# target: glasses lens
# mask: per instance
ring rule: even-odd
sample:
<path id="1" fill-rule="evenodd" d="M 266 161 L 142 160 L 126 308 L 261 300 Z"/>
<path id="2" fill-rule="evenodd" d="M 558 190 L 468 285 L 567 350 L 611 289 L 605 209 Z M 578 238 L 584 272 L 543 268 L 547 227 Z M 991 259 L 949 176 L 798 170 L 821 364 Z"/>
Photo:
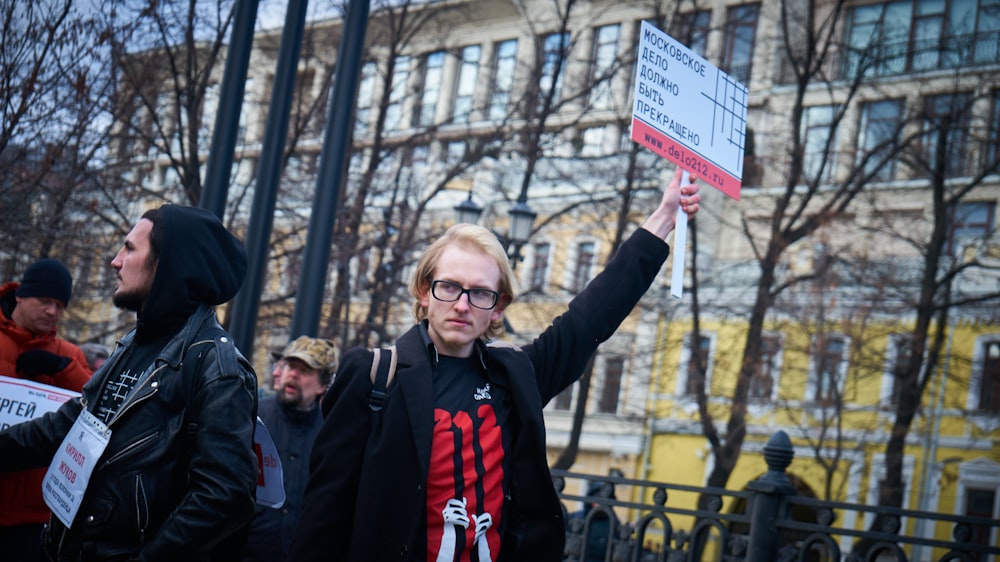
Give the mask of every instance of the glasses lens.
<path id="1" fill-rule="evenodd" d="M 469 303 L 476 308 L 485 309 L 492 309 L 497 303 L 499 296 L 496 292 L 486 289 L 465 289 L 459 285 L 447 281 L 437 280 L 432 282 L 431 287 L 431 293 L 438 300 L 446 302 L 453 302 L 458 300 L 464 292 L 468 295 Z"/>
<path id="2" fill-rule="evenodd" d="M 495 305 L 497 296 L 495 292 L 483 289 L 473 289 L 469 291 L 470 303 L 474 306 L 484 309 L 490 309 Z"/>
<path id="3" fill-rule="evenodd" d="M 444 281 L 434 281 L 432 284 L 432 293 L 435 298 L 447 302 L 451 302 L 456 300 L 462 295 L 462 289 L 460 286 Z"/>

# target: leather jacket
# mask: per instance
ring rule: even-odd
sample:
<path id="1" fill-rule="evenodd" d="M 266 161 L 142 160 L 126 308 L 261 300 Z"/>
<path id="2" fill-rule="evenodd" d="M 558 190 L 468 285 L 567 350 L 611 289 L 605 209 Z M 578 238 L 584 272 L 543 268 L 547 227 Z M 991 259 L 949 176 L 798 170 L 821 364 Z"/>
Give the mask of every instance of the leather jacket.
<path id="1" fill-rule="evenodd" d="M 186 562 L 213 560 L 211 550 L 252 518 L 258 465 L 252 442 L 257 407 L 256 376 L 227 333 L 217 323 L 213 308 L 202 304 L 141 375 L 134 388 L 108 424 L 113 434 L 94 471 L 72 526 L 68 529 L 54 516 L 42 540 L 49 558 L 59 561 L 116 560 L 182 560 Z M 26 430 L 0 433 L 0 454 L 6 455 L 12 438 L 22 458 L 46 466 L 84 406 L 93 411 L 103 389 L 133 345 L 134 330 L 120 340 L 111 356 L 83 389 L 81 398 L 69 401 L 38 424 L 23 424 Z"/>

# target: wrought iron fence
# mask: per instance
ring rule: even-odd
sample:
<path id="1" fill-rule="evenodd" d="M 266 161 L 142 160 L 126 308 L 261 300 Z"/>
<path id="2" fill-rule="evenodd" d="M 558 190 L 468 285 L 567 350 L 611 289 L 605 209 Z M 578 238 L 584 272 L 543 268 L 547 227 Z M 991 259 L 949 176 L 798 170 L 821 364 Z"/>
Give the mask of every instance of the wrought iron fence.
<path id="1" fill-rule="evenodd" d="M 609 476 L 598 476 L 555 470 L 553 476 L 567 515 L 565 562 L 690 562 L 708 560 L 727 562 L 912 562 L 1000 562 L 1000 548 L 976 538 L 1000 536 L 1000 520 L 821 500 L 797 495 L 786 472 L 794 454 L 789 437 L 779 430 L 763 449 L 769 472 L 742 491 L 687 486 Z M 925 533 L 908 533 L 905 522 L 923 520 Z M 586 484 L 587 494 L 573 494 L 566 491 L 573 482 Z M 629 520 L 620 520 L 615 509 L 637 515 Z M 651 497 L 652 502 L 635 502 L 622 498 Z M 936 538 L 946 528 L 951 539 Z M 579 511 L 566 506 L 583 505 Z"/>

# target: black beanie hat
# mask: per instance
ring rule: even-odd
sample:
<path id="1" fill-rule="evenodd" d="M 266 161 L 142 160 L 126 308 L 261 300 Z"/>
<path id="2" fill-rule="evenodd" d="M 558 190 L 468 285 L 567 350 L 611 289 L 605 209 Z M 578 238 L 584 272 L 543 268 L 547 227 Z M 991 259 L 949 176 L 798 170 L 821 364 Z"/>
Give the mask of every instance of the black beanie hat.
<path id="1" fill-rule="evenodd" d="M 15 293 L 16 297 L 43 297 L 60 299 L 64 304 L 68 304 L 71 296 L 72 286 L 72 278 L 67 268 L 59 260 L 48 258 L 37 261 L 27 268 L 24 274 L 20 284 Z"/>

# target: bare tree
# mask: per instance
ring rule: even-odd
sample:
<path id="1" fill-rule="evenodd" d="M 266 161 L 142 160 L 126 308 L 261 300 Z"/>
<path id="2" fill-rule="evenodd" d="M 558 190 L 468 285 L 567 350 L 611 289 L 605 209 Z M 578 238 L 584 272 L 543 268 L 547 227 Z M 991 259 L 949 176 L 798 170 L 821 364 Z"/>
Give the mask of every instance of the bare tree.
<path id="1" fill-rule="evenodd" d="M 98 39 L 103 23 L 82 12 L 68 1 L 42 3 L 0 2 L 0 27 L 3 31 L 4 47 L 0 62 L 2 77 L 0 84 L 0 173 L 4 178 L 0 192 L 0 241 L 3 279 L 9 279 L 20 269 L 25 259 L 57 254 L 66 261 L 79 251 L 73 247 L 73 232 L 80 224 L 72 214 L 84 210 L 95 190 L 95 175 L 88 165 L 100 156 L 107 131 L 99 125 L 106 120 L 106 107 L 101 101 L 110 89 L 110 74 L 95 63 L 103 52 Z"/>
<path id="2" fill-rule="evenodd" d="M 821 267 L 799 275 L 784 268 L 787 249 L 809 237 L 844 213 L 873 178 L 877 169 L 901 150 L 911 140 L 904 135 L 889 136 L 876 147 L 837 160 L 839 168 L 834 170 L 834 144 L 848 111 L 859 103 L 859 92 L 865 77 L 864 67 L 845 75 L 833 74 L 845 4 L 837 2 L 821 8 L 815 4 L 781 1 L 774 6 L 778 11 L 777 53 L 792 91 L 787 102 L 779 111 L 788 118 L 785 131 L 771 131 L 774 146 L 788 146 L 787 152 L 768 153 L 765 168 L 783 172 L 783 178 L 772 174 L 763 183 L 780 182 L 780 190 L 772 197 L 753 195 L 758 204 L 768 203 L 767 219 L 756 225 L 745 219 L 741 227 L 751 248 L 757 269 L 751 302 L 746 313 L 747 325 L 737 381 L 731 397 L 728 418 L 724 423 L 717 422 L 707 404 L 707 394 L 704 389 L 696 393 L 703 432 L 716 459 L 706 485 L 725 487 L 740 454 L 747 432 L 748 394 L 761 357 L 765 322 L 782 294 L 798 284 L 814 280 L 826 273 Z M 806 98 L 826 91 L 829 113 L 823 130 L 804 131 L 806 111 L 817 103 Z M 699 341 L 699 318 L 703 312 L 697 293 L 706 290 L 697 284 L 697 270 L 692 270 L 692 311 L 695 321 L 693 340 Z M 698 365 L 703 378 L 706 365 Z M 836 80 L 837 89 L 829 87 Z"/>
<path id="3" fill-rule="evenodd" d="M 202 193 L 201 168 L 209 147 L 212 114 L 220 102 L 218 95 L 224 50 L 234 15 L 235 2 L 201 3 L 124 3 L 117 5 L 114 17 L 120 23 L 111 39 L 119 89 L 114 110 L 118 134 L 116 158 L 119 170 L 139 170 L 142 179 L 136 187 L 141 198 L 197 205 Z M 209 99 L 214 107 L 207 107 Z"/>

